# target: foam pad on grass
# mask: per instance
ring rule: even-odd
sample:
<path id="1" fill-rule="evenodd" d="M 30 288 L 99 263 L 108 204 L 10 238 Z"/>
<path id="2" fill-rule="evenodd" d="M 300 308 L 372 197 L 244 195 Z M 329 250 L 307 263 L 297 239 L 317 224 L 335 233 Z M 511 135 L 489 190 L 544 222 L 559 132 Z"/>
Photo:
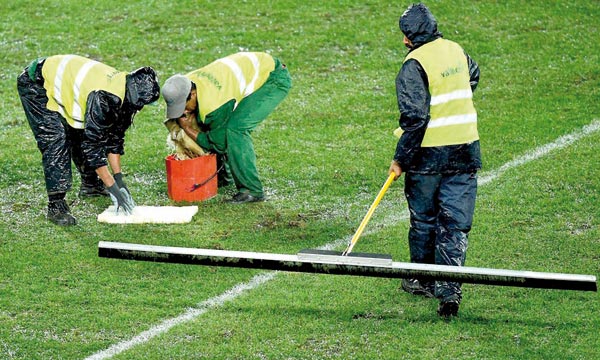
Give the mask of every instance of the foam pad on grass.
<path id="1" fill-rule="evenodd" d="M 198 210 L 198 206 L 136 206 L 131 215 L 119 214 L 115 214 L 115 208 L 112 204 L 105 211 L 98 215 L 97 220 L 100 222 L 115 224 L 133 224 L 152 223 L 169 224 L 186 223 L 190 222 Z"/>

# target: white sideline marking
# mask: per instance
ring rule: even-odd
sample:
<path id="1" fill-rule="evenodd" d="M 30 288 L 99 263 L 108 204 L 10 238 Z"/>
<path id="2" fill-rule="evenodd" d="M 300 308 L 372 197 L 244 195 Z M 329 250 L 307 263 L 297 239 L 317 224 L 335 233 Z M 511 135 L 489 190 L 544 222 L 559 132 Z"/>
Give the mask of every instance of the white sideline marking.
<path id="1" fill-rule="evenodd" d="M 211 309 L 219 307 L 245 293 L 275 278 L 278 272 L 270 271 L 255 276 L 247 282 L 239 284 L 219 295 L 199 303 L 196 308 L 191 308 L 177 317 L 166 320 L 139 334 L 131 339 L 114 345 L 85 359 L 87 360 L 95 360 L 108 359 L 137 345 L 145 343 L 157 336 L 168 331 L 173 327 L 193 320 Z M 570 134 L 562 136 L 553 142 L 537 148 L 511 161 L 506 163 L 496 170 L 479 177 L 478 184 L 484 185 L 493 181 L 510 169 L 522 165 L 546 155 L 555 150 L 564 148 L 597 131 L 600 130 L 600 120 L 594 120 L 589 124 Z M 343 245 L 347 245 L 351 236 L 345 237 L 321 246 L 320 249 L 329 250 L 337 248 Z M 402 217 L 408 217 L 407 212 Z"/>
<path id="2" fill-rule="evenodd" d="M 199 303 L 196 308 L 190 308 L 177 317 L 165 320 L 161 323 L 139 334 L 131 339 L 114 345 L 87 358 L 87 359 L 92 360 L 106 359 L 111 357 L 131 348 L 136 345 L 144 343 L 157 336 L 168 331 L 168 330 L 177 325 L 191 321 L 205 313 L 212 308 L 218 307 L 229 301 L 233 300 L 244 293 L 257 287 L 275 277 L 276 272 L 267 272 L 255 276 L 248 282 L 239 284 L 219 295 Z"/>
<path id="3" fill-rule="evenodd" d="M 479 177 L 478 182 L 479 185 L 484 185 L 494 180 L 510 169 L 524 164 L 537 159 L 555 150 L 564 148 L 597 131 L 600 130 L 600 120 L 596 119 L 589 124 L 571 134 L 563 135 L 553 142 L 539 147 L 507 163 L 506 163 L 496 170 Z"/>

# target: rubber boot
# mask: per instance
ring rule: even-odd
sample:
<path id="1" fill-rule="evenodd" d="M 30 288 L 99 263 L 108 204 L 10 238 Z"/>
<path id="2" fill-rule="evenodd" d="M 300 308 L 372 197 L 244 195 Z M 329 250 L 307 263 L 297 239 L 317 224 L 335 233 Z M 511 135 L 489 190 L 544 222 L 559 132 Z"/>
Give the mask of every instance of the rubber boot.
<path id="1" fill-rule="evenodd" d="M 93 182 L 83 181 L 82 179 L 82 183 L 78 195 L 80 198 L 101 197 L 108 197 L 109 193 L 105 187 L 102 181 L 97 181 Z"/>
<path id="2" fill-rule="evenodd" d="M 402 279 L 401 283 L 401 287 L 404 291 L 413 295 L 424 296 L 428 298 L 434 298 L 434 287 L 433 289 L 434 284 L 431 282 L 426 282 L 422 283 L 416 279 Z"/>
<path id="3" fill-rule="evenodd" d="M 47 218 L 52 222 L 57 225 L 62 226 L 67 226 L 76 225 L 76 219 L 70 214 L 70 210 L 65 200 L 61 199 L 48 202 L 48 209 Z"/>

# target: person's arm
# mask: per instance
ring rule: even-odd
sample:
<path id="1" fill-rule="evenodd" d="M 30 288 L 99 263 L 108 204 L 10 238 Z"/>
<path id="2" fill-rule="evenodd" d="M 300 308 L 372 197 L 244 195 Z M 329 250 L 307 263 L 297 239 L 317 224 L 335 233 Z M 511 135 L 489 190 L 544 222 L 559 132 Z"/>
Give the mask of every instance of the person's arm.
<path id="1" fill-rule="evenodd" d="M 113 174 L 121 173 L 121 155 L 119 154 L 112 153 L 108 153 L 108 162 Z"/>
<path id="2" fill-rule="evenodd" d="M 108 166 L 103 166 L 95 170 L 96 172 L 105 185 L 108 187 L 112 186 L 115 182 L 114 178 L 109 170 Z M 113 174 L 117 174 L 121 173 L 121 169 L 120 154 L 116 154 L 108 153 L 108 163 Z"/>
<path id="3" fill-rule="evenodd" d="M 394 181 L 398 179 L 402 174 L 402 169 L 399 163 L 394 160 L 391 163 L 388 174 L 389 173 L 393 173 L 395 174 Z"/>
<path id="4" fill-rule="evenodd" d="M 476 89 L 478 85 L 480 76 L 480 70 L 478 65 L 469 55 L 465 53 L 467 60 L 469 69 L 470 81 L 470 86 L 473 93 Z"/>
<path id="5" fill-rule="evenodd" d="M 95 170 L 97 174 L 107 188 L 115 184 L 115 181 L 108 168 L 109 167 L 105 165 Z"/>
<path id="6" fill-rule="evenodd" d="M 117 110 L 120 105 L 120 99 L 116 96 L 103 91 L 94 91 L 88 96 L 85 116 L 86 118 L 84 131 L 85 135 L 82 144 L 82 149 L 87 165 L 95 169 L 98 174 L 105 184 L 109 187 L 114 181 L 108 172 L 107 163 L 106 148 L 112 124 L 116 121 L 117 115 Z"/>
<path id="7" fill-rule="evenodd" d="M 106 146 L 105 150 L 107 154 L 123 155 L 124 153 L 125 134 L 133 122 L 136 111 L 132 110 L 127 104 L 123 104 L 118 111 L 115 119 L 108 129 L 106 134 L 107 138 Z"/>
<path id="8" fill-rule="evenodd" d="M 104 183 L 110 194 L 118 213 L 120 210 L 126 214 L 131 214 L 135 205 L 131 193 L 123 181 L 123 176 L 121 172 L 120 154 L 116 154 L 108 153 L 108 162 L 113 172 L 114 176 L 110 173 L 108 166 L 99 167 L 96 171 L 100 178 Z"/>
<path id="9" fill-rule="evenodd" d="M 229 118 L 234 110 L 236 102 L 235 99 L 231 99 L 223 104 L 219 107 L 205 116 L 204 121 L 198 121 L 197 119 L 198 114 L 196 113 L 185 116 L 178 119 L 178 123 L 185 133 L 201 147 L 206 150 L 211 149 L 212 140 L 211 139 L 211 132 L 214 131 L 218 132 L 227 126 Z M 193 121 L 197 123 L 199 130 L 192 127 Z"/>
<path id="10" fill-rule="evenodd" d="M 197 122 L 196 117 L 197 116 L 193 113 L 182 116 L 178 120 L 177 118 L 177 122 L 182 129 L 183 129 L 187 136 L 188 136 L 195 141 L 196 141 L 197 137 L 200 132 L 196 129 L 193 126 L 194 122 Z"/>
<path id="11" fill-rule="evenodd" d="M 419 62 L 412 58 L 404 63 L 396 79 L 396 85 L 398 105 L 400 113 L 399 124 L 403 131 L 397 145 L 393 160 L 396 162 L 403 171 L 407 170 L 412 162 L 415 155 L 420 146 L 424 136 L 430 117 L 429 111 L 431 98 L 428 88 L 428 80 L 425 72 Z"/>

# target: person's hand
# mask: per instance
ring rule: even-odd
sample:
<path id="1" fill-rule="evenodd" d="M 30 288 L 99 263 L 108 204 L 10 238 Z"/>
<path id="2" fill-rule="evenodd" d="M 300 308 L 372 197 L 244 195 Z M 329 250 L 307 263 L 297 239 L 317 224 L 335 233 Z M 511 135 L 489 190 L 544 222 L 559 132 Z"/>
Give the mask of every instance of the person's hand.
<path id="1" fill-rule="evenodd" d="M 119 187 L 116 182 L 112 186 L 108 187 L 108 190 L 114 205 L 116 209 L 116 212 L 118 215 L 120 210 L 127 215 L 131 215 L 135 206 L 132 198 L 128 190 Z"/>
<path id="2" fill-rule="evenodd" d="M 178 131 L 180 130 L 180 127 L 176 119 L 168 119 L 164 121 L 164 125 L 166 126 L 169 131 L 169 132 Z"/>
<path id="3" fill-rule="evenodd" d="M 116 183 L 120 189 L 125 189 L 131 197 L 131 194 L 129 190 L 124 182 L 123 178 L 123 174 L 121 172 L 114 174 L 114 178 Z"/>
<path id="4" fill-rule="evenodd" d="M 134 207 L 136 205 L 132 198 L 131 192 L 130 191 L 124 182 L 123 178 L 123 174 L 120 172 L 113 175 L 116 183 L 119 188 L 120 189 L 124 189 L 127 193 Z"/>
<path id="5" fill-rule="evenodd" d="M 185 129 L 188 128 L 193 128 L 193 122 L 195 119 L 193 115 L 192 117 L 192 114 L 185 114 L 181 116 L 181 117 L 177 119 L 177 122 L 181 128 Z"/>
<path id="6" fill-rule="evenodd" d="M 394 180 L 396 180 L 401 176 L 402 172 L 402 170 L 399 163 L 395 161 L 392 161 L 392 162 L 389 169 L 389 173 L 394 173 L 395 175 Z"/>

